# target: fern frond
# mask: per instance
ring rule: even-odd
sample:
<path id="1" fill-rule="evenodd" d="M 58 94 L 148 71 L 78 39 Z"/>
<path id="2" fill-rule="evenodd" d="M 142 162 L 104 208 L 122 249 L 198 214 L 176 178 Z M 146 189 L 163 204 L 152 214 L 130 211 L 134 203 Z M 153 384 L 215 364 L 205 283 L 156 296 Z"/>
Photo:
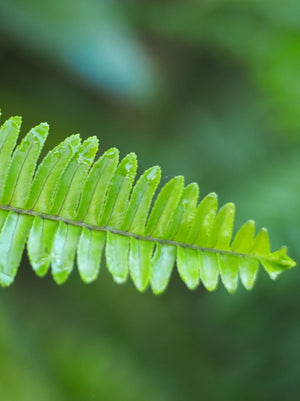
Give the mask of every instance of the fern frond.
<path id="1" fill-rule="evenodd" d="M 181 277 L 189 289 L 195 289 L 201 282 L 210 291 L 217 287 L 219 276 L 229 292 L 236 290 L 239 276 L 246 289 L 252 289 L 260 263 L 272 278 L 295 265 L 294 261 L 287 256 L 285 246 L 271 254 L 268 233 L 263 227 L 255 237 L 255 226 L 252 220 L 244 224 L 233 238 L 233 229 L 235 209 L 234 204 L 228 203 L 218 211 L 218 202 L 216 193 L 209 194 L 198 203 L 199 191 L 198 185 L 193 183 L 185 187 L 183 177 L 179 176 L 172 179 L 160 190 L 153 205 L 153 199 L 160 181 L 161 172 L 158 166 L 147 169 L 134 185 L 137 168 L 137 160 L 134 153 L 130 153 L 120 163 L 118 150 L 114 148 L 105 152 L 98 160 L 94 161 L 98 148 L 98 140 L 93 136 L 82 143 L 79 135 L 73 135 L 49 152 L 37 168 L 37 162 L 48 133 L 48 124 L 41 124 L 30 131 L 15 149 L 21 123 L 20 117 L 13 117 L 4 123 L 0 130 L 0 280 L 2 286 L 9 286 L 15 278 L 26 242 L 30 262 L 37 275 L 44 276 L 50 268 L 55 281 L 59 284 L 65 282 L 73 268 L 76 257 L 79 273 L 83 281 L 89 283 L 96 279 L 99 273 L 102 254 L 105 253 L 107 267 L 117 283 L 124 283 L 129 275 L 138 290 L 144 291 L 150 283 L 155 294 L 165 291 L 175 264 Z"/>

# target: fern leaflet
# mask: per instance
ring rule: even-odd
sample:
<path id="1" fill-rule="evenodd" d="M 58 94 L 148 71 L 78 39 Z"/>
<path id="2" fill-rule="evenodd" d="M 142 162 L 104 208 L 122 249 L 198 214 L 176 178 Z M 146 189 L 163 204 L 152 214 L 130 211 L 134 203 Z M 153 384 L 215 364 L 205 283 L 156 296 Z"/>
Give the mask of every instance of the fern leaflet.
<path id="1" fill-rule="evenodd" d="M 161 169 L 157 166 L 147 169 L 134 185 L 137 167 L 136 154 L 130 153 L 119 163 L 119 150 L 112 148 L 105 152 L 98 160 L 94 161 L 98 148 L 98 140 L 94 136 L 82 142 L 79 135 L 70 136 L 48 153 L 36 169 L 40 153 L 48 134 L 48 124 L 41 124 L 31 130 L 16 148 L 16 144 L 21 124 L 21 117 L 12 117 L 3 124 L 0 131 L 0 284 L 5 287 L 12 283 L 16 275 L 26 243 L 30 262 L 37 275 L 44 276 L 50 267 L 55 281 L 59 284 L 65 282 L 73 268 L 76 257 L 79 274 L 84 282 L 91 282 L 97 278 L 100 269 L 101 257 L 105 253 L 107 267 L 116 282 L 123 283 L 130 276 L 138 290 L 143 291 L 150 284 L 155 294 L 165 291 L 175 263 L 182 279 L 190 290 L 196 288 L 201 282 L 210 291 L 217 287 L 219 276 L 229 292 L 233 292 L 237 286 L 239 276 L 245 288 L 252 289 L 260 262 L 272 279 L 285 270 L 295 266 L 295 262 L 287 256 L 285 246 L 271 254 L 267 229 L 262 228 L 255 237 L 255 226 L 252 220 L 244 224 L 233 239 L 234 204 L 228 203 L 218 211 L 218 201 L 215 193 L 209 194 L 198 203 L 199 191 L 198 185 L 193 183 L 185 187 L 183 177 L 179 176 L 172 179 L 161 189 L 152 207 L 153 199 L 161 177 Z"/>

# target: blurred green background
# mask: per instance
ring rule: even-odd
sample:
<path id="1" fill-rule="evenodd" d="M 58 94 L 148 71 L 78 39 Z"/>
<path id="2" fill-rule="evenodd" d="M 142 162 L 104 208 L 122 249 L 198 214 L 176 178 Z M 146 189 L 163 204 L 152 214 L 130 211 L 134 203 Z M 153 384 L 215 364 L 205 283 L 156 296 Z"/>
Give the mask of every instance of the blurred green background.
<path id="1" fill-rule="evenodd" d="M 288 245 L 291 256 L 300 262 L 300 2 L 296 0 L 188 0 L 126 0 L 120 1 L 72 0 L 0 0 L 0 103 L 5 119 L 11 115 L 24 115 L 23 132 L 43 120 L 51 124 L 49 148 L 72 133 L 80 132 L 84 138 L 94 134 L 100 138 L 101 152 L 112 146 L 119 147 L 122 156 L 133 150 L 139 157 L 139 172 L 157 163 L 163 168 L 163 183 L 175 175 L 184 174 L 187 182 L 198 181 L 202 195 L 215 190 L 219 195 L 221 204 L 231 200 L 237 204 L 236 228 L 249 218 L 269 228 L 273 249 L 283 244 Z M 56 287 L 50 276 L 40 280 L 33 273 L 25 256 L 14 286 L 0 290 L 0 385 L 1 401 L 90 401 L 177 401 L 202 399 L 209 401 L 298 400 L 300 388 L 300 319 L 300 274 L 297 268 L 282 275 L 273 283 L 261 269 L 255 288 L 249 293 L 241 287 L 231 296 L 221 287 L 213 294 L 200 287 L 192 292 L 186 289 L 175 272 L 166 293 L 156 298 L 150 291 L 139 294 L 130 282 L 122 286 L 115 284 L 103 265 L 99 279 L 91 285 L 83 285 L 75 271 L 65 285 Z"/>

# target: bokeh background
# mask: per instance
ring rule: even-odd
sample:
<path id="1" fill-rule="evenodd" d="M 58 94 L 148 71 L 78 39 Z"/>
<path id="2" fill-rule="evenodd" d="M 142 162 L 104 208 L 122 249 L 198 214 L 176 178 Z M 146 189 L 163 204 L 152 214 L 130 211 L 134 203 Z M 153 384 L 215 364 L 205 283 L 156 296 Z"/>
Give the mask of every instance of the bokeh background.
<path id="1" fill-rule="evenodd" d="M 178 174 L 184 174 L 187 182 L 199 182 L 202 195 L 214 190 L 219 194 L 221 204 L 231 200 L 237 204 L 236 228 L 251 217 L 256 220 L 258 227 L 265 226 L 269 228 L 273 249 L 283 244 L 288 245 L 291 256 L 300 261 L 300 4 L 297 0 L 185 0 L 112 0 L 103 2 L 94 0 L 0 0 L 0 103 L 5 119 L 11 115 L 24 115 L 23 132 L 41 121 L 48 121 L 51 127 L 48 149 L 72 133 L 80 132 L 84 138 L 94 134 L 100 137 L 101 152 L 112 146 L 119 147 L 122 156 L 131 151 L 137 152 L 140 172 L 157 163 L 163 168 L 163 182 Z M 75 270 L 65 285 L 56 287 L 50 275 L 41 280 L 32 274 L 26 254 L 15 283 L 9 288 L 0 290 L 0 398 L 6 401 L 89 401 L 167 401 L 204 400 L 209 401 L 298 400 L 300 387 L 300 274 L 297 268 L 282 275 L 273 283 L 261 269 L 255 288 L 250 293 L 241 287 L 231 296 L 221 287 L 211 294 L 200 287 L 193 292 L 188 291 L 175 272 L 166 293 L 157 297 L 149 291 L 139 294 L 130 282 L 121 286 L 115 284 L 103 265 L 98 281 L 90 285 L 82 284 Z"/>

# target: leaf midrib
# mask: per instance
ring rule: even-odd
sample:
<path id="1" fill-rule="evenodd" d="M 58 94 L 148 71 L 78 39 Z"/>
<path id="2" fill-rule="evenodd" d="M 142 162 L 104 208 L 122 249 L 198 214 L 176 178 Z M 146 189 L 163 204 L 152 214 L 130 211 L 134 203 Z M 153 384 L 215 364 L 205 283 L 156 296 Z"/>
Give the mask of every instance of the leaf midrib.
<path id="1" fill-rule="evenodd" d="M 220 254 L 237 256 L 259 260 L 274 261 L 272 258 L 261 255 L 249 254 L 232 251 L 197 246 L 192 244 L 188 244 L 172 240 L 168 240 L 147 236 L 140 235 L 132 233 L 127 231 L 123 231 L 112 227 L 106 226 L 99 226 L 88 224 L 82 221 L 77 221 L 55 215 L 51 215 L 44 213 L 26 209 L 18 208 L 12 206 L 0 204 L 0 210 L 8 211 L 23 215 L 28 215 L 33 217 L 37 216 L 43 219 L 60 222 L 83 228 L 86 228 L 91 230 L 105 232 L 109 231 L 113 234 L 115 234 L 128 237 L 132 237 L 136 239 L 141 240 L 152 242 L 157 242 L 163 245 L 167 245 L 180 246 L 186 248 L 198 250 L 204 252 L 208 252 Z M 281 264 L 277 262 L 279 265 Z"/>

